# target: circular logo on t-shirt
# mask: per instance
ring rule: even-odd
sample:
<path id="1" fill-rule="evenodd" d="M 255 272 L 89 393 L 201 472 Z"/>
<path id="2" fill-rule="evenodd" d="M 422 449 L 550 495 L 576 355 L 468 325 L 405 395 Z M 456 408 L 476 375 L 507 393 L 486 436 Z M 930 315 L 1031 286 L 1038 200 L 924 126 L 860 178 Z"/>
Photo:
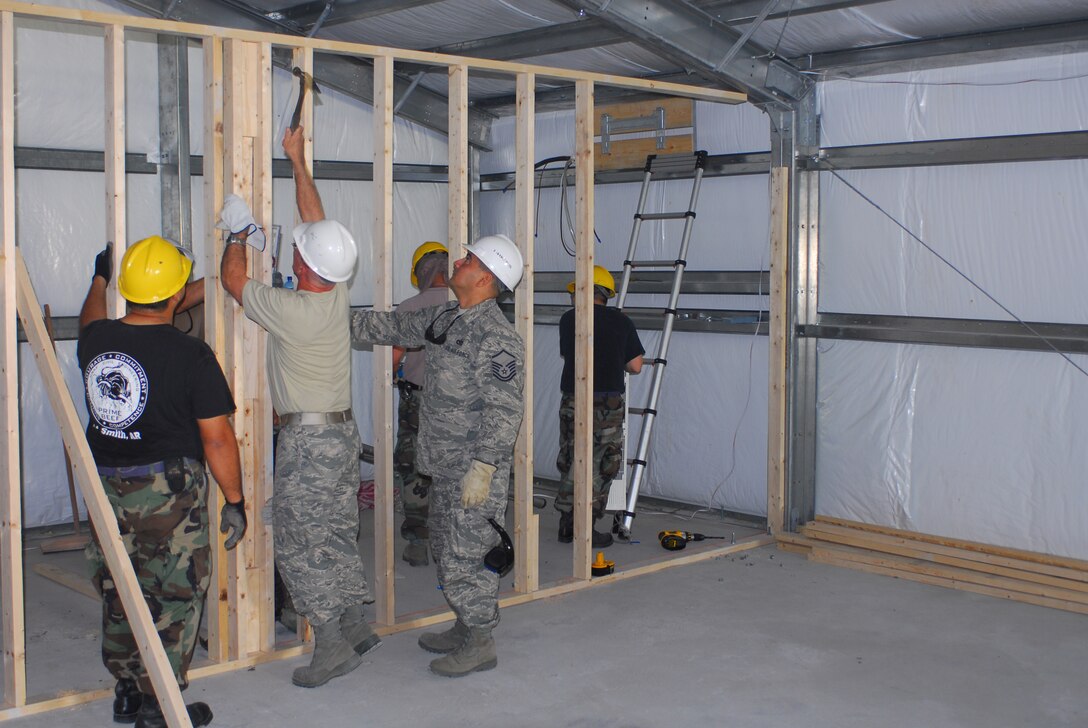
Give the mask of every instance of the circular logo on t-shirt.
<path id="1" fill-rule="evenodd" d="M 140 364 L 131 357 L 119 352 L 105 352 L 90 362 L 85 373 L 85 386 L 92 416 L 100 425 L 118 430 L 126 428 L 138 419 L 144 410 L 148 394 L 146 374 Z"/>

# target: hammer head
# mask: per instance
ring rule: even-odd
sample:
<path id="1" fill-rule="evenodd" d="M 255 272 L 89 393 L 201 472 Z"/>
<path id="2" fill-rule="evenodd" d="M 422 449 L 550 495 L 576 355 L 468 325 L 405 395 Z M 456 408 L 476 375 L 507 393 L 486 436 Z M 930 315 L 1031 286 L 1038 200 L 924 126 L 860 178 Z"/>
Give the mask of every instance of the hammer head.
<path id="1" fill-rule="evenodd" d="M 321 93 L 321 89 L 314 80 L 312 75 L 303 71 L 300 67 L 296 66 L 292 68 L 292 74 L 299 78 L 300 82 L 300 89 L 303 88 L 310 90 L 315 96 L 315 102 L 317 102 L 317 95 Z"/>

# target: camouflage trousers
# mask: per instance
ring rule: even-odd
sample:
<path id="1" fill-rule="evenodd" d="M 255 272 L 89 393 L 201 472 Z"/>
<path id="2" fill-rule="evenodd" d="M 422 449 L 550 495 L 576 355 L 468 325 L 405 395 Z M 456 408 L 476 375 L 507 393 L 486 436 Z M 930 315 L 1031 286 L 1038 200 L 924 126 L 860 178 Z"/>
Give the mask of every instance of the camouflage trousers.
<path id="1" fill-rule="evenodd" d="M 435 475 L 431 495 L 431 550 L 436 566 L 439 585 L 448 604 L 461 623 L 470 627 L 493 629 L 499 622 L 498 602 L 499 576 L 484 566 L 484 558 L 489 550 L 499 544 L 500 538 L 487 519 L 493 518 L 502 523 L 507 497 L 508 480 L 505 468 L 499 468 L 493 477 L 488 498 L 480 507 L 466 509 L 461 506 L 461 475 L 453 478 Z"/>
<path id="2" fill-rule="evenodd" d="M 429 539 L 429 534 L 427 526 L 431 478 L 418 472 L 415 465 L 416 449 L 419 430 L 419 415 L 422 391 L 401 387 L 398 411 L 398 431 L 393 455 L 394 483 L 399 490 L 403 502 L 405 519 L 401 527 L 401 536 L 409 541 Z"/>
<path id="3" fill-rule="evenodd" d="M 595 395 L 593 400 L 592 495 L 591 503 L 595 519 L 603 516 L 610 484 L 622 466 L 623 450 L 623 426 L 625 411 L 625 399 L 623 395 Z M 574 484 L 572 474 L 575 422 L 573 394 L 563 393 L 559 413 L 560 432 L 559 439 L 559 449 L 556 464 L 561 476 L 555 507 L 558 511 L 569 512 L 573 509 Z"/>
<path id="4" fill-rule="evenodd" d="M 275 484 L 273 499 L 274 542 L 278 567 L 298 613 L 317 625 L 339 618 L 346 608 L 372 602 L 357 544 L 359 524 L 357 495 L 360 481 L 358 461 L 359 443 L 355 422 L 314 426 L 290 425 L 281 428 L 277 441 Z"/>
<path id="5" fill-rule="evenodd" d="M 150 471 L 155 465 L 116 470 L 117 474 L 100 476 L 102 486 L 118 520 L 121 537 L 173 671 L 180 687 L 188 686 L 187 673 L 195 646 L 205 595 L 209 586 L 210 560 L 206 481 L 202 463 L 186 458 L 181 478 L 171 488 L 159 462 L 157 474 Z M 153 692 L 129 621 L 126 617 L 117 588 L 107 566 L 96 535 L 86 548 L 93 583 L 102 597 L 102 656 L 104 664 L 115 678 L 135 680 L 144 694 Z"/>

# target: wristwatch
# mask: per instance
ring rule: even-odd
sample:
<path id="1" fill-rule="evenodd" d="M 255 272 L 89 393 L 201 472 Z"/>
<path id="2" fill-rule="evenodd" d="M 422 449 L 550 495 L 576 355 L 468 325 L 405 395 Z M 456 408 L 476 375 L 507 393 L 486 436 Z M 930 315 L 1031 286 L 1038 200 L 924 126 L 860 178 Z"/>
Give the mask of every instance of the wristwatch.
<path id="1" fill-rule="evenodd" d="M 246 240 L 234 233 L 232 233 L 227 237 L 226 244 L 228 245 L 235 244 L 242 245 L 246 244 Z"/>

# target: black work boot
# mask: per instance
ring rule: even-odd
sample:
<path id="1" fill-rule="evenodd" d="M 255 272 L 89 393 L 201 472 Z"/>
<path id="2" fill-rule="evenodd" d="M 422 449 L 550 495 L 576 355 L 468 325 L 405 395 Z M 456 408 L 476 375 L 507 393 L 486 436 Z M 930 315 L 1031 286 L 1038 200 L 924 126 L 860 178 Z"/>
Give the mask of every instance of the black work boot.
<path id="1" fill-rule="evenodd" d="M 558 541 L 562 543 L 572 543 L 574 532 L 573 519 L 573 512 L 561 512 L 561 515 L 558 532 Z"/>
<path id="2" fill-rule="evenodd" d="M 461 646 L 469 636 L 469 628 L 457 619 L 450 629 L 440 632 L 424 632 L 418 639 L 419 646 L 426 651 L 439 654 L 445 654 L 453 652 Z"/>
<path id="3" fill-rule="evenodd" d="M 297 686 L 311 688 L 323 685 L 333 678 L 346 674 L 357 668 L 362 663 L 362 656 L 356 652 L 354 645 L 348 643 L 341 631 L 340 620 L 335 619 L 320 625 L 314 625 L 315 645 L 311 662 L 309 666 L 297 668 L 293 673 L 292 682 Z"/>
<path id="4" fill-rule="evenodd" d="M 117 681 L 115 688 L 115 699 L 113 705 L 114 722 L 126 724 L 135 723 L 142 700 L 142 696 L 135 681 L 128 678 L 122 678 Z"/>
<path id="5" fill-rule="evenodd" d="M 136 719 L 135 728 L 167 728 L 168 725 L 155 695 L 144 694 Z M 211 723 L 213 715 L 208 705 L 202 702 L 194 702 L 185 706 L 193 728 L 200 728 Z"/>

